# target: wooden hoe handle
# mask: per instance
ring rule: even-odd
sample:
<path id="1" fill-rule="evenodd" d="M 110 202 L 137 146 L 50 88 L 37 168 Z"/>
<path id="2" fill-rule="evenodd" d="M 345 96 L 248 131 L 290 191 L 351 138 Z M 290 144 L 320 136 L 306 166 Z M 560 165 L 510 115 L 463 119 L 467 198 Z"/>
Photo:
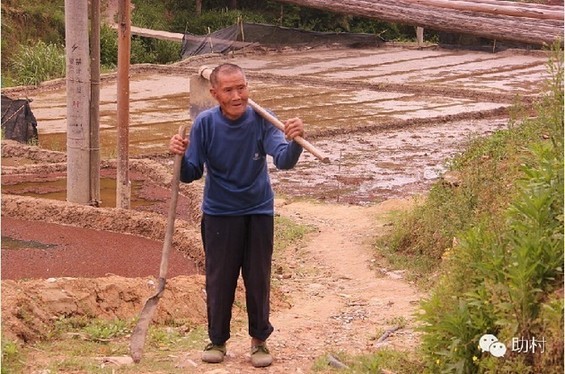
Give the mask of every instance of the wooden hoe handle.
<path id="1" fill-rule="evenodd" d="M 253 100 L 249 98 L 248 103 L 259 115 L 268 121 L 280 130 L 284 132 L 285 125 L 278 119 L 267 111 Z M 309 142 L 299 135 L 292 139 L 292 140 L 299 144 L 317 158 L 324 163 L 330 163 L 329 158 L 322 153 L 322 152 Z M 199 70 L 199 75 L 208 80 L 209 80 L 212 69 L 203 65 Z"/>

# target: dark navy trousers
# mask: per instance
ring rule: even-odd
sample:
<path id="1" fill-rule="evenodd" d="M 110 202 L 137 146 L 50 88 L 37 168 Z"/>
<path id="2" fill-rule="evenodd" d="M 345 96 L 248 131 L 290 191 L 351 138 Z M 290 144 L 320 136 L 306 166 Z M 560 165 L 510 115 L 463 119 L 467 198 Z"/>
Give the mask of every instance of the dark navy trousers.
<path id="1" fill-rule="evenodd" d="M 274 238 L 274 217 L 269 215 L 223 216 L 211 216 L 204 213 L 201 224 L 201 231 L 205 254 L 206 288 L 207 298 L 208 332 L 211 342 L 217 345 L 224 344 L 230 337 L 230 325 L 236 288 L 240 272 L 244 281 L 249 330 L 249 336 L 265 341 L 274 330 L 269 320 L 270 308 L 270 290 L 271 266 Z"/>

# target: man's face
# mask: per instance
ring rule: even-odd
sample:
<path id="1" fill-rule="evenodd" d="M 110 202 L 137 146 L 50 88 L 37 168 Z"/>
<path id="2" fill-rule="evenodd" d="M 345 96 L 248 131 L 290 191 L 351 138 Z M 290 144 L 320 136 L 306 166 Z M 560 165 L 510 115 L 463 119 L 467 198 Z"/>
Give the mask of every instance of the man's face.
<path id="1" fill-rule="evenodd" d="M 244 76 L 241 72 L 238 71 L 234 72 L 222 72 L 218 74 L 216 86 L 211 88 L 210 91 L 212 95 L 218 102 L 224 115 L 231 120 L 236 120 L 244 114 L 247 106 L 248 98 L 248 90 L 247 83 Z"/>

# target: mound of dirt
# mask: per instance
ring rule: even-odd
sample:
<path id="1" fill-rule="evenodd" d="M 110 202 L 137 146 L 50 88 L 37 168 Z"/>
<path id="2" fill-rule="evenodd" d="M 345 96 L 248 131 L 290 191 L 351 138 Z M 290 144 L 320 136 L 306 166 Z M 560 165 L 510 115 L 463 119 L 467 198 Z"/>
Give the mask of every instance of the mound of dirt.
<path id="1" fill-rule="evenodd" d="M 32 280 L 2 280 L 2 332 L 5 338 L 13 341 L 32 342 L 47 336 L 52 330 L 56 321 L 61 318 L 78 317 L 130 320 L 138 315 L 146 299 L 154 293 L 157 283 L 154 279 L 132 278 L 110 276 L 99 278 L 55 278 Z M 166 289 L 154 318 L 155 323 L 164 323 L 170 320 L 178 321 L 180 316 L 192 325 L 204 323 L 206 314 L 204 286 L 204 277 L 199 275 L 181 276 L 168 280 Z"/>

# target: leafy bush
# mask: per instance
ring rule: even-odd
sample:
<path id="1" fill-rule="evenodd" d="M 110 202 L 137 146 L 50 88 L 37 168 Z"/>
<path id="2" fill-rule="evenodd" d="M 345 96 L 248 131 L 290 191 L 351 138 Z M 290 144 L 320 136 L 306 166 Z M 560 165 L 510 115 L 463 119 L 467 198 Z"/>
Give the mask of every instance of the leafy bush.
<path id="1" fill-rule="evenodd" d="M 422 305 L 424 313 L 420 317 L 424 323 L 423 348 L 429 371 L 451 373 L 498 372 L 542 373 L 559 373 L 563 372 L 563 228 L 563 99 L 562 56 L 553 61 L 553 78 L 548 93 L 537 107 L 538 118 L 525 120 L 523 124 L 508 131 L 506 136 L 493 138 L 489 141 L 501 149 L 521 138 L 524 142 L 513 151 L 521 157 L 513 161 L 520 165 L 521 174 L 515 182 L 516 192 L 508 206 L 495 216 L 483 215 L 458 236 L 458 243 L 444 255 L 443 272 L 437 287 Z M 508 348 L 504 358 L 496 357 L 478 348 L 479 338 L 486 333 L 495 335 Z M 536 351 L 520 352 L 514 342 L 527 341 L 531 343 L 534 338 L 544 347 L 538 346 Z M 499 158 L 484 161 L 485 167 L 492 162 L 500 162 Z M 466 163 L 459 165 L 466 171 Z"/>
<path id="2" fill-rule="evenodd" d="M 19 50 L 12 60 L 12 68 L 16 76 L 15 80 L 17 84 L 24 85 L 37 85 L 41 82 L 65 76 L 65 61 L 64 46 L 53 44 L 47 44 L 43 41 L 39 41 L 31 46 L 20 46 Z"/>
<path id="3" fill-rule="evenodd" d="M 155 56 L 155 62 L 160 64 L 164 64 L 181 60 L 181 44 L 176 42 L 171 41 L 159 40 L 154 40 Z"/>
<path id="4" fill-rule="evenodd" d="M 101 65 L 110 68 L 117 66 L 118 50 L 118 35 L 116 31 L 106 24 L 102 24 L 100 32 L 100 61 Z"/>
<path id="5" fill-rule="evenodd" d="M 171 18 L 168 11 L 166 2 L 160 1 L 158 2 L 150 0 L 134 0 L 134 6 L 132 12 L 132 24 L 139 27 L 149 28 L 161 30 L 167 30 Z"/>

